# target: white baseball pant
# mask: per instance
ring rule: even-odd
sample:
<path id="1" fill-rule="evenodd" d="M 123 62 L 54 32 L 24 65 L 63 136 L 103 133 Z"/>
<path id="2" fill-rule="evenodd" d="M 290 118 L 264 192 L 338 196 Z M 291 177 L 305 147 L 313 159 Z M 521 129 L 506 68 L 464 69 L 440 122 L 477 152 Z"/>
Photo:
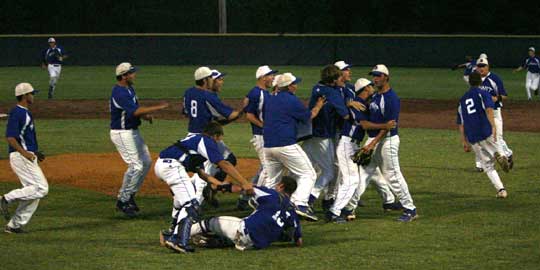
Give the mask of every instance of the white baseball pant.
<path id="1" fill-rule="evenodd" d="M 61 71 L 61 65 L 58 65 L 48 64 L 47 68 L 48 70 L 49 75 L 52 79 L 52 77 L 56 77 L 56 78 L 60 77 Z"/>
<path id="2" fill-rule="evenodd" d="M 388 136 L 382 139 L 375 147 L 373 154 L 371 163 L 367 166 L 363 168 L 369 178 L 373 177 L 377 174 L 376 169 L 379 167 L 384 178 L 389 184 L 391 190 L 397 197 L 404 208 L 411 210 L 416 209 L 406 181 L 402 174 L 399 163 L 399 151 L 400 139 L 398 135 Z M 367 145 L 375 138 L 369 138 L 366 142 Z"/>
<path id="3" fill-rule="evenodd" d="M 219 236 L 227 238 L 234 243 L 235 243 L 235 247 L 239 250 L 243 250 L 251 248 L 254 245 L 248 233 L 246 233 L 244 220 L 237 217 L 227 216 L 221 216 L 219 217 L 214 217 L 209 220 L 208 223 L 209 228 L 205 228 L 205 230 L 209 230 Z M 191 236 L 203 233 L 203 229 L 200 222 L 193 225 L 191 229 Z"/>
<path id="4" fill-rule="evenodd" d="M 528 71 L 526 77 L 526 90 L 528 99 L 531 99 L 532 97 L 532 92 L 538 89 L 540 81 L 540 74 L 538 73 L 532 73 Z"/>
<path id="5" fill-rule="evenodd" d="M 13 216 L 7 225 L 12 228 L 19 228 L 27 224 L 30 220 L 32 216 L 37 209 L 40 199 L 44 197 L 48 194 L 48 183 L 40 167 L 39 167 L 37 159 L 30 161 L 18 152 L 12 152 L 10 155 L 10 164 L 12 169 L 19 179 L 23 187 L 19 189 L 15 189 L 4 195 L 5 200 L 9 203 L 16 201 L 20 202 Z"/>
<path id="6" fill-rule="evenodd" d="M 488 177 L 497 191 L 504 188 L 503 184 L 495 168 L 495 153 L 498 152 L 498 148 L 501 148 L 497 144 L 493 139 L 493 136 L 490 137 L 482 141 L 472 144 L 472 148 L 476 155 L 479 156 L 482 161 L 483 168 Z"/>
<path id="7" fill-rule="evenodd" d="M 314 166 L 318 167 L 321 173 L 317 178 L 311 193 L 315 198 L 318 198 L 323 190 L 328 187 L 329 183 L 335 180 L 337 174 L 335 164 L 335 143 L 333 139 L 327 138 L 313 137 L 303 142 L 302 147 L 311 162 Z"/>
<path id="8" fill-rule="evenodd" d="M 354 143 L 350 137 L 342 136 L 338 143 L 336 151 L 339 169 L 340 180 L 337 185 L 337 190 L 334 203 L 329 210 L 334 214 L 338 216 L 341 214 L 341 210 L 347 205 L 353 196 L 359 184 L 360 180 L 358 165 L 354 163 L 351 157 L 359 147 Z"/>
<path id="9" fill-rule="evenodd" d="M 112 142 L 113 142 L 125 163 L 127 163 L 128 168 L 123 177 L 123 182 L 118 195 L 118 201 L 127 202 L 131 196 L 138 192 L 150 168 L 152 161 L 148 148 L 138 130 L 110 130 L 110 137 Z"/>
<path id="10" fill-rule="evenodd" d="M 507 157 L 509 157 L 513 155 L 513 151 L 509 148 L 506 142 L 503 138 L 503 126 L 502 109 L 501 108 L 494 110 L 494 120 L 496 129 L 497 141 L 498 146 L 499 144 L 500 154 L 504 155 Z"/>
<path id="11" fill-rule="evenodd" d="M 264 155 L 264 140 L 263 135 L 253 135 L 253 137 L 250 141 L 253 145 L 256 152 L 260 161 L 260 165 L 259 169 L 257 173 L 253 178 L 253 184 L 257 186 L 264 186 L 266 175 Z"/>
<path id="12" fill-rule="evenodd" d="M 463 79 L 468 86 L 469 84 L 469 75 L 465 75 L 464 74 Z"/>
<path id="13" fill-rule="evenodd" d="M 291 197 L 291 201 L 298 206 L 308 206 L 308 201 L 316 178 L 316 174 L 306 154 L 298 144 L 289 145 L 289 146 L 266 148 L 264 148 L 267 176 L 265 183 L 265 186 L 269 188 L 274 188 L 279 182 L 282 174 L 285 168 L 293 175 L 296 177 L 297 184 L 297 188 Z"/>

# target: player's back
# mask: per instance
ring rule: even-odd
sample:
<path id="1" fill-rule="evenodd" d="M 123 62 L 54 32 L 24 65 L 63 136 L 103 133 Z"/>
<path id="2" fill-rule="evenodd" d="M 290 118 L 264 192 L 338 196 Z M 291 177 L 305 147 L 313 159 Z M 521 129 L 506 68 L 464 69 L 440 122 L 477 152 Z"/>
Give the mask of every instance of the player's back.
<path id="1" fill-rule="evenodd" d="M 316 84 L 313 88 L 309 103 L 309 108 L 313 108 L 320 97 L 326 97 L 326 103 L 321 109 L 316 117 L 312 120 L 313 132 L 313 137 L 331 138 L 335 137 L 338 122 L 337 120 L 339 116 L 344 116 L 348 114 L 346 106 L 342 96 L 340 90 L 333 87 L 321 84 Z"/>
<path id="2" fill-rule="evenodd" d="M 217 143 L 214 140 L 207 136 L 202 134 L 192 134 L 161 151 L 159 157 L 163 159 L 175 159 L 180 161 L 184 167 L 190 171 L 194 172 L 194 167 L 201 165 L 203 161 L 209 160 L 213 163 L 217 163 L 223 159 L 222 155 L 218 149 Z"/>
<path id="3" fill-rule="evenodd" d="M 486 108 L 493 108 L 494 105 L 489 94 L 479 88 L 472 88 L 467 92 L 466 92 L 460 100 L 458 108 L 458 118 L 457 120 L 458 124 L 463 124 L 465 133 L 470 143 L 475 143 L 485 139 L 491 135 L 491 125 L 486 114 Z"/>
<path id="4" fill-rule="evenodd" d="M 188 128 L 188 132 L 193 133 L 201 133 L 204 127 L 211 121 L 212 117 L 206 106 L 207 96 L 206 90 L 193 87 L 186 90 L 184 96 L 184 112 L 189 118 Z"/>
<path id="5" fill-rule="evenodd" d="M 264 125 L 263 129 L 264 143 L 264 147 L 275 147 L 286 146 L 296 144 L 297 134 L 297 122 L 307 123 L 311 117 L 311 113 L 300 101 L 295 95 L 287 91 L 280 91 L 275 95 L 270 95 L 264 106 Z"/>

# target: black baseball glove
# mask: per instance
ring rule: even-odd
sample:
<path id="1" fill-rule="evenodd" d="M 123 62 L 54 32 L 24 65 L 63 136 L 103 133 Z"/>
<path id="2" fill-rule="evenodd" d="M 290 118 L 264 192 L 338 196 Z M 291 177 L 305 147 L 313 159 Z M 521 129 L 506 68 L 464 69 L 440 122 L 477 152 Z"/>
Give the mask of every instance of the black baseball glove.
<path id="1" fill-rule="evenodd" d="M 370 163 L 372 158 L 373 150 L 367 151 L 369 152 L 365 152 L 361 149 L 358 149 L 351 158 L 355 163 L 362 166 L 366 166 Z"/>
<path id="2" fill-rule="evenodd" d="M 45 160 L 45 154 L 39 151 L 38 151 L 36 152 L 35 153 L 35 154 L 39 162 L 43 162 L 41 161 Z"/>

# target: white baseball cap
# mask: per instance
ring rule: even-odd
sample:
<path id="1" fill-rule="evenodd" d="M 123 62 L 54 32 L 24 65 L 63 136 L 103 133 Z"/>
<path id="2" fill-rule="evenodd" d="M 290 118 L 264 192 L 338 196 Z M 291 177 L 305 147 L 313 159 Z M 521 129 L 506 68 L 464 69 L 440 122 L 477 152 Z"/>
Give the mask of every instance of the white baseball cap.
<path id="1" fill-rule="evenodd" d="M 15 90 L 15 96 L 20 96 L 29 93 L 37 93 L 38 91 L 37 89 L 36 91 L 30 83 L 23 82 L 16 85 Z"/>
<path id="2" fill-rule="evenodd" d="M 48 39 L 48 43 L 56 43 L 56 42 L 55 38 L 51 37 Z"/>
<path id="3" fill-rule="evenodd" d="M 387 76 L 389 76 L 389 71 L 387 67 L 383 64 L 379 64 L 375 66 L 374 66 L 372 70 L 368 75 L 373 75 L 377 76 L 383 74 Z"/>
<path id="4" fill-rule="evenodd" d="M 338 61 L 333 64 L 341 70 L 344 70 L 350 68 L 351 66 L 352 65 L 345 63 L 347 62 L 342 61 Z"/>
<path id="5" fill-rule="evenodd" d="M 127 62 L 123 62 L 116 67 L 116 76 L 124 75 L 124 74 L 128 73 L 132 73 L 137 71 L 138 69 Z"/>
<path id="6" fill-rule="evenodd" d="M 278 72 L 278 70 L 272 70 L 268 65 L 264 65 L 259 67 L 258 68 L 256 72 L 256 79 L 258 79 L 264 76 L 271 75 L 269 74 L 274 74 Z"/>
<path id="7" fill-rule="evenodd" d="M 196 81 L 199 80 L 212 76 L 212 70 L 209 68 L 205 66 L 197 68 L 194 74 L 194 77 Z"/>
<path id="8" fill-rule="evenodd" d="M 212 74 L 213 75 L 211 75 L 213 79 L 217 79 L 225 76 L 226 74 L 227 73 L 222 73 L 217 70 L 213 69 L 215 70 L 211 70 Z"/>
<path id="9" fill-rule="evenodd" d="M 528 51 L 532 51 L 535 52 L 535 48 L 533 47 L 529 47 Z"/>
<path id="10" fill-rule="evenodd" d="M 272 87 L 278 86 L 277 85 L 277 83 L 280 78 L 282 75 L 280 74 L 278 75 L 276 75 L 273 80 L 272 83 Z"/>
<path id="11" fill-rule="evenodd" d="M 292 73 L 285 73 L 281 75 L 280 75 L 276 83 L 278 87 L 286 87 L 292 84 L 298 84 L 301 80 L 301 78 L 299 78 L 295 77 Z"/>
<path id="12" fill-rule="evenodd" d="M 354 85 L 355 89 L 355 92 L 361 92 L 366 86 L 374 84 L 369 80 L 364 78 L 359 78 Z"/>
<path id="13" fill-rule="evenodd" d="M 479 56 L 479 58 L 487 59 L 488 58 L 487 54 L 483 53 L 482 52 Z"/>
<path id="14" fill-rule="evenodd" d="M 476 63 L 476 66 L 482 66 L 489 65 L 489 63 L 487 58 L 479 58 Z"/>

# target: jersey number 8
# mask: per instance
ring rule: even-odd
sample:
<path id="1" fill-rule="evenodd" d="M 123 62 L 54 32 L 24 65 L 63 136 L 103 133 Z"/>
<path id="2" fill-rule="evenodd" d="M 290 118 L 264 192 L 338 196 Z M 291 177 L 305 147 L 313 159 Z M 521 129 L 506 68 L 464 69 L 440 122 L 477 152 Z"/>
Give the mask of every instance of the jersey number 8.
<path id="1" fill-rule="evenodd" d="M 197 102 L 196 100 L 192 100 L 191 102 L 190 111 L 192 117 L 196 118 L 197 116 Z"/>

